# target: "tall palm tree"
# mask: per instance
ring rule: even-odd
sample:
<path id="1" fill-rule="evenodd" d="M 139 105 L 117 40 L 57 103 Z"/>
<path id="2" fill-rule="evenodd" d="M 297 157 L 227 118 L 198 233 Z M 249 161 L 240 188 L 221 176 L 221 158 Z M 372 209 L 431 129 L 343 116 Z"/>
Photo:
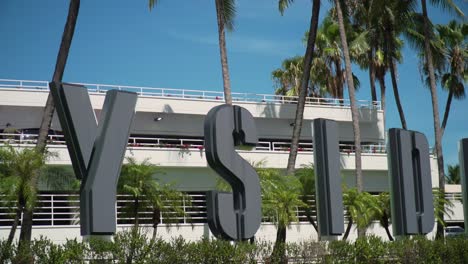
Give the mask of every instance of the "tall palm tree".
<path id="1" fill-rule="evenodd" d="M 359 8 L 353 14 L 353 19 L 355 26 L 363 28 L 367 34 L 368 43 L 371 47 L 364 65 L 369 68 L 372 83 L 376 77 L 381 87 L 381 95 L 382 107 L 385 115 L 385 94 L 386 90 L 385 83 L 385 74 L 390 71 L 392 85 L 399 114 L 401 123 L 403 128 L 407 128 L 405 117 L 399 94 L 397 79 L 397 62 L 401 62 L 401 52 L 402 42 L 399 38 L 399 36 L 411 22 L 411 15 L 414 10 L 416 1 L 396 1 L 375 0 L 371 1 L 361 1 L 358 5 Z"/>
<path id="2" fill-rule="evenodd" d="M 234 20 L 236 13 L 236 6 L 235 0 L 215 0 L 216 11 L 218 30 L 218 35 L 220 52 L 220 56 L 222 72 L 224 92 L 224 98 L 226 104 L 232 105 L 232 96 L 230 78 L 227 55 L 226 46 L 225 30 L 232 31 L 234 30 Z M 149 6 L 150 10 L 157 4 L 158 0 L 149 0 Z"/>
<path id="3" fill-rule="evenodd" d="M 439 177 L 439 192 L 443 198 L 445 195 L 445 181 L 444 164 L 442 146 L 442 130 L 440 124 L 439 109 L 438 105 L 436 80 L 431 46 L 431 38 L 430 21 L 428 15 L 426 0 L 421 0 L 422 14 L 424 30 L 424 55 L 428 71 L 433 113 L 435 142 L 435 152 L 437 156 L 438 171 Z M 442 223 L 445 216 L 440 211 L 436 217 L 442 220 L 437 222 L 436 238 L 442 238 L 444 233 L 444 227 Z M 461 11 L 455 6 L 451 0 L 430 0 L 434 4 L 441 5 L 442 7 L 447 8 L 451 7 L 461 13 Z M 444 200 L 440 198 L 440 207 L 444 207 Z"/>
<path id="4" fill-rule="evenodd" d="M 445 66 L 446 70 L 442 73 L 441 80 L 442 87 L 448 90 L 449 94 L 447 100 L 443 119 L 441 127 L 441 136 L 443 136 L 447 123 L 449 115 L 452 99 L 463 99 L 465 96 L 465 89 L 464 85 L 468 80 L 468 44 L 467 40 L 468 36 L 468 24 L 464 23 L 460 24 L 456 20 L 452 20 L 446 25 L 436 25 L 436 30 L 438 34 L 438 37 L 443 44 L 440 50 L 445 59 Z"/>
<path id="5" fill-rule="evenodd" d="M 355 153 L 356 185 L 358 192 L 362 192 L 363 190 L 362 162 L 361 161 L 361 138 L 359 124 L 359 116 L 358 109 L 356 104 L 356 100 L 354 82 L 351 66 L 351 61 L 348 46 L 347 38 L 345 28 L 343 13 L 341 5 L 340 0 L 334 0 L 338 21 L 341 43 L 343 50 L 344 57 L 345 61 L 345 69 L 349 95 L 351 108 L 352 122 L 354 137 Z"/>
<path id="6" fill-rule="evenodd" d="M 313 0 L 312 9 L 312 14 L 310 24 L 306 50 L 304 57 L 304 61 L 303 72 L 300 83 L 299 95 L 298 99 L 293 130 L 291 144 L 286 173 L 290 175 L 294 172 L 298 150 L 299 140 L 302 128 L 303 119 L 303 115 L 305 107 L 306 98 L 308 93 L 308 86 L 313 57 L 314 57 L 314 48 L 319 20 L 320 4 L 320 0 Z M 279 0 L 279 10 L 282 14 L 285 10 L 294 0 Z"/>
<path id="7" fill-rule="evenodd" d="M 384 57 L 389 70 L 390 71 L 392 86 L 396 103 L 400 118 L 401 124 L 403 129 L 407 129 L 407 124 L 400 98 L 397 80 L 397 61 L 401 60 L 401 55 L 400 51 L 402 46 L 402 41 L 397 37 L 412 23 L 411 16 L 414 10 L 416 2 L 414 1 L 383 1 L 381 8 L 382 12 L 379 24 L 383 31 L 384 51 Z"/>
<path id="8" fill-rule="evenodd" d="M 51 81 L 61 82 L 62 80 L 72 41 L 78 16 L 80 4 L 80 0 L 70 0 L 69 11 L 64 29 L 53 76 Z M 51 93 L 49 93 L 44 110 L 39 132 L 37 143 L 37 148 L 40 152 L 44 152 L 46 147 L 48 132 L 50 129 L 55 107 Z M 33 208 L 28 208 L 24 215 L 20 236 L 20 241 L 26 241 L 28 244 L 31 239 L 32 228 Z M 38 173 L 33 173 L 34 180 L 37 181 Z"/>

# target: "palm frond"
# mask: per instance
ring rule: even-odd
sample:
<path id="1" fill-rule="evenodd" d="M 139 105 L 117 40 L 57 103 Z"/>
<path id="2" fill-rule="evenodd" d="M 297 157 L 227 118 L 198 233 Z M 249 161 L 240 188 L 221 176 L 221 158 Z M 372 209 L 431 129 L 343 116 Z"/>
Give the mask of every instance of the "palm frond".
<path id="1" fill-rule="evenodd" d="M 279 0 L 278 3 L 278 8 L 280 12 L 281 15 L 283 15 L 285 10 L 289 7 L 289 5 L 293 3 L 295 1 L 293 0 Z"/>

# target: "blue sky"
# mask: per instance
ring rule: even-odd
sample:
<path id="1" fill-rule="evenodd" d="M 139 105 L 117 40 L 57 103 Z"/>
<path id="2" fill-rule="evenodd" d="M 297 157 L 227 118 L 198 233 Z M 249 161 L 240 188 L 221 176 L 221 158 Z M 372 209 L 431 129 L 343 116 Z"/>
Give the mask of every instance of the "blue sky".
<path id="1" fill-rule="evenodd" d="M 214 0 L 186 1 L 162 1 L 150 12 L 146 0 L 129 1 L 121 0 L 84 1 L 81 4 L 76 30 L 63 81 L 77 82 L 179 88 L 222 91 L 222 80 L 217 42 L 217 29 Z M 237 0 L 236 30 L 227 36 L 228 56 L 233 92 L 273 93 L 274 89 L 270 74 L 285 58 L 304 54 L 305 49 L 300 40 L 309 26 L 311 11 L 311 1 L 297 1 L 281 16 L 277 10 L 277 0 Z M 32 80 L 51 80 L 68 8 L 68 1 L 47 0 L 37 1 L 15 0 L 1 0 L 0 5 L 0 57 L 3 63 L 0 69 L 0 78 Z M 404 61 L 399 67 L 399 84 L 401 97 L 409 128 L 425 133 L 431 146 L 434 142 L 431 100 L 429 90 L 423 86 L 419 72 L 417 53 L 405 46 Z M 458 163 L 457 141 L 468 136 L 468 101 L 454 101 L 443 143 L 446 164 Z M 394 101 L 389 78 L 387 84 L 387 128 L 400 126 L 399 118 Z M 353 70 L 361 81 L 361 88 L 358 94 L 358 99 L 370 99 L 368 74 L 353 66 Z M 453 16 L 430 7 L 429 14 L 435 23 L 446 23 Z M 442 116 L 447 93 L 439 89 L 439 106 Z M 457 0 L 458 5 L 468 14 L 468 4 L 465 0 Z M 328 10 L 330 5 L 328 1 L 322 1 L 321 16 Z"/>

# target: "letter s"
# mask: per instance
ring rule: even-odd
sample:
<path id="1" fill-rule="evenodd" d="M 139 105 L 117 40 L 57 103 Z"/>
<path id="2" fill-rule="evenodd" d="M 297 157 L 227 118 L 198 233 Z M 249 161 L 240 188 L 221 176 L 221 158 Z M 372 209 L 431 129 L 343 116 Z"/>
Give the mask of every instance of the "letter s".
<path id="1" fill-rule="evenodd" d="M 254 120 L 251 114 L 245 109 L 239 106 L 221 105 L 210 110 L 205 119 L 204 126 L 206 157 L 209 166 L 232 186 L 233 193 L 210 191 L 207 195 L 207 208 L 208 222 L 211 232 L 216 236 L 231 240 L 246 240 L 254 236 L 261 223 L 261 194 L 259 178 L 254 168 L 235 151 L 234 146 L 242 145 L 255 145 L 258 140 Z"/>

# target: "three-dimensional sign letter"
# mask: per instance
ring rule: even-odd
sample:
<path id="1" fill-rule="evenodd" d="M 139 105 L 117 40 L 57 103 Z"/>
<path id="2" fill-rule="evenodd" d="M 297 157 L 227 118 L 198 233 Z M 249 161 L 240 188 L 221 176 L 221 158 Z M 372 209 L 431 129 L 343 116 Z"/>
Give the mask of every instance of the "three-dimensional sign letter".
<path id="1" fill-rule="evenodd" d="M 254 119 L 246 109 L 238 106 L 220 105 L 210 110 L 205 119 L 204 128 L 206 156 L 209 166 L 232 186 L 232 193 L 212 191 L 207 193 L 207 212 L 208 222 L 211 232 L 216 236 L 231 240 L 245 240 L 254 236 L 261 224 L 261 194 L 259 178 L 254 168 L 237 154 L 233 146 L 242 145 L 255 145 L 258 141 Z"/>
<path id="2" fill-rule="evenodd" d="M 316 191 L 317 218 L 319 233 L 322 236 L 328 236 L 341 235 L 344 231 L 344 225 L 343 204 L 341 187 L 340 166 L 340 157 L 338 143 L 338 127 L 336 121 L 324 119 L 314 119 L 312 125 L 315 174 Z"/>
<path id="3" fill-rule="evenodd" d="M 389 130 L 388 152 L 388 164 L 389 170 L 393 233 L 398 236 L 401 235 L 426 234 L 433 230 L 434 222 L 434 214 L 432 190 L 429 150 L 427 139 L 422 133 L 393 128 Z"/>
<path id="4" fill-rule="evenodd" d="M 51 82 L 50 87 L 66 142 L 76 177 L 81 180 L 80 197 L 80 215 L 81 235 L 107 235 L 115 233 L 116 229 L 115 205 L 116 199 L 116 188 L 127 144 L 131 126 L 134 117 L 137 98 L 137 93 L 113 90 L 107 92 L 98 125 L 96 119 L 87 90 L 84 86 L 61 83 Z"/>

